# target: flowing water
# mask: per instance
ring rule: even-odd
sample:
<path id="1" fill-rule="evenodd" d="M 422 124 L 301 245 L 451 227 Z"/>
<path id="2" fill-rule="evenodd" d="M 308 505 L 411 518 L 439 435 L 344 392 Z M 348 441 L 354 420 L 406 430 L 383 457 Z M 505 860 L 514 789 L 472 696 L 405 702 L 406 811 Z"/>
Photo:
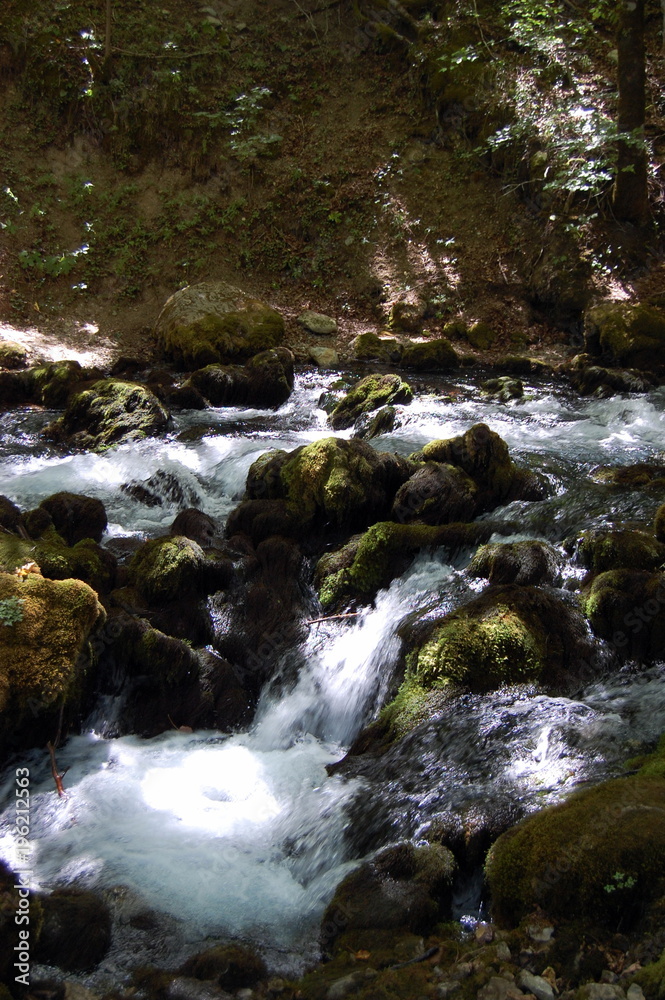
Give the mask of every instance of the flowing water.
<path id="1" fill-rule="evenodd" d="M 548 697 L 536 688 L 520 687 L 481 696 L 464 695 L 388 753 L 369 774 L 360 767 L 352 779 L 328 775 L 325 766 L 336 761 L 385 700 L 401 645 L 395 630 L 405 615 L 432 602 L 451 608 L 470 599 L 482 585 L 466 578 L 464 558 L 453 564 L 438 554 L 421 556 L 357 618 L 316 623 L 282 675 L 264 689 L 251 730 L 233 735 L 170 732 L 151 740 L 105 737 L 113 720 L 97 711 L 84 734 L 70 738 L 59 754 L 59 766 L 67 768 L 68 799 L 57 799 L 45 754 L 36 750 L 20 758 L 31 774 L 34 886 L 72 884 L 104 890 L 116 914 L 114 946 L 94 981 L 116 981 L 141 960 L 174 965 L 205 942 L 224 936 L 257 942 L 274 968 L 292 972 L 317 955 L 317 923 L 339 880 L 366 853 L 405 836 L 417 840 L 440 818 L 501 811 L 516 816 L 567 795 L 573 787 L 617 773 L 624 758 L 665 730 L 665 669 L 628 667 L 568 697 Z M 182 506 L 197 506 L 222 521 L 241 497 L 249 464 L 267 448 L 291 449 L 330 434 L 317 401 L 334 376 L 301 374 L 292 398 L 275 413 L 232 409 L 181 413 L 168 437 L 120 447 L 103 455 L 66 455 L 38 440 L 39 429 L 54 415 L 24 411 L 6 416 L 0 447 L 1 490 L 25 509 L 61 488 L 100 497 L 108 508 L 109 536 L 149 537 L 165 532 Z M 612 489 L 589 476 L 596 466 L 660 460 L 665 418 L 665 394 L 583 401 L 550 384 L 531 385 L 524 400 L 505 405 L 482 401 L 470 379 L 454 386 L 424 382 L 413 405 L 400 408 L 397 430 L 373 442 L 376 448 L 408 454 L 432 439 L 456 435 L 481 419 L 506 440 L 516 461 L 545 472 L 554 494 L 540 503 L 515 503 L 490 516 L 502 538 L 547 538 L 555 543 L 589 525 L 648 522 L 665 497 L 657 490 Z M 0 821 L 0 856 L 13 862 L 13 768 L 0 785 L 1 802 L 10 803 Z M 151 507 L 120 487 L 139 483 L 157 498 Z M 458 912 L 479 907 L 482 899 L 461 889 Z M 149 910 L 159 915 L 158 930 L 143 930 L 137 916 Z"/>

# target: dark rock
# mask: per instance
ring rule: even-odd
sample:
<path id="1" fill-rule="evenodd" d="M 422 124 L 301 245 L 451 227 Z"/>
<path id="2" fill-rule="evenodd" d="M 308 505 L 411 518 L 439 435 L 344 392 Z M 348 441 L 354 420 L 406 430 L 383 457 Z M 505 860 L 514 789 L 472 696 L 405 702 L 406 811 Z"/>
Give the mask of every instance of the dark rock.
<path id="1" fill-rule="evenodd" d="M 510 543 L 493 543 L 484 545 L 479 549 L 469 565 L 468 573 L 474 577 L 487 578 L 491 584 L 508 584 L 531 585 L 556 583 L 560 575 L 560 559 L 555 549 L 547 543 L 535 540 Z"/>
<path id="2" fill-rule="evenodd" d="M 251 948 L 236 944 L 221 944 L 200 953 L 187 960 L 180 971 L 183 975 L 190 976 L 200 980 L 214 980 L 225 989 L 235 990 L 254 986 L 268 975 L 265 963 Z"/>
<path id="3" fill-rule="evenodd" d="M 16 342 L 8 340 L 2 340 L 0 343 L 0 368 L 10 370 L 22 369 L 26 367 L 28 362 L 28 351 L 24 346 Z"/>
<path id="4" fill-rule="evenodd" d="M 389 374 L 384 375 L 374 374 L 364 378 L 337 403 L 329 418 L 330 425 L 337 430 L 351 427 L 358 418 L 385 405 L 410 402 L 412 398 L 411 387 L 397 375 Z"/>
<path id="5" fill-rule="evenodd" d="M 392 518 L 401 523 L 409 523 L 418 522 L 431 525 L 439 525 L 462 520 L 471 520 L 476 509 L 477 485 L 460 467 L 437 462 L 428 462 L 418 470 L 398 490 L 391 511 Z"/>
<path id="6" fill-rule="evenodd" d="M 592 354 L 601 354 L 619 365 L 652 371 L 654 366 L 665 366 L 665 311 L 654 306 L 636 304 L 624 302 L 606 302 L 586 310 L 584 320 L 586 349 Z"/>
<path id="7" fill-rule="evenodd" d="M 665 545 L 648 532 L 628 529 L 606 530 L 601 529 L 582 532 L 576 536 L 566 539 L 563 546 L 569 554 L 574 554 L 577 562 L 594 573 L 601 573 L 614 569 L 653 570 L 665 564 Z"/>
<path id="8" fill-rule="evenodd" d="M 20 508 L 5 496 L 0 496 L 0 527 L 12 532 L 16 532 L 20 525 L 22 518 Z"/>
<path id="9" fill-rule="evenodd" d="M 179 513 L 170 528 L 170 534 L 183 536 L 191 539 L 199 544 L 203 548 L 211 548 L 218 539 L 218 526 L 214 519 L 197 508 L 189 508 Z"/>
<path id="10" fill-rule="evenodd" d="M 361 415 L 356 422 L 356 425 L 353 436 L 366 440 L 370 440 L 376 437 L 392 432 L 398 424 L 396 411 L 393 406 L 385 406 L 377 411 L 376 415 L 372 417 L 368 414 Z"/>
<path id="11" fill-rule="evenodd" d="M 611 642 L 614 649 L 621 657 L 649 662 L 662 658 L 665 653 L 665 577 L 660 573 L 627 569 L 618 569 L 600 573 L 584 590 L 582 596 L 584 610 L 596 635 Z"/>
<path id="12" fill-rule="evenodd" d="M 55 965 L 67 971 L 89 971 L 99 964 L 107 952 L 111 942 L 111 914 L 105 903 L 93 893 L 69 888 L 55 890 L 52 894 L 41 898 L 44 916 L 42 930 L 36 945 L 36 957 L 41 962 Z"/>
<path id="13" fill-rule="evenodd" d="M 50 515 L 56 530 L 70 546 L 85 538 L 90 538 L 99 543 L 107 526 L 107 518 L 104 504 L 98 499 L 64 491 L 52 495 L 38 505 Z"/>
<path id="14" fill-rule="evenodd" d="M 155 395 L 143 386 L 136 383 L 113 380 L 97 381 L 89 388 L 73 396 L 69 401 L 63 417 L 48 426 L 45 433 L 53 439 L 75 446 L 96 450 L 102 450 L 123 441 L 138 440 L 161 433 L 168 427 L 169 415 Z"/>

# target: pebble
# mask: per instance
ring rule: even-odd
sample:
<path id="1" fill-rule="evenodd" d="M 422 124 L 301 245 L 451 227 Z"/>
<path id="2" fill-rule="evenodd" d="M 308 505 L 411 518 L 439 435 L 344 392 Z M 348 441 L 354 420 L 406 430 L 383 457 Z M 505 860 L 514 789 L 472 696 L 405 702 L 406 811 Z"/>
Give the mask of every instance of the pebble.
<path id="1" fill-rule="evenodd" d="M 548 943 L 552 938 L 554 934 L 554 927 L 547 925 L 545 926 L 536 924 L 532 924 L 527 927 L 527 933 L 530 939 L 537 943 Z"/>
<path id="2" fill-rule="evenodd" d="M 323 347 L 313 346 L 308 349 L 309 358 L 320 368 L 337 368 L 339 365 L 339 356 L 336 350 Z"/>
<path id="3" fill-rule="evenodd" d="M 500 941 L 496 946 L 496 956 L 498 960 L 503 962 L 507 962 L 511 960 L 511 952 L 509 947 L 504 941 Z"/>
<path id="4" fill-rule="evenodd" d="M 475 930 L 475 939 L 478 944 L 488 944 L 492 942 L 494 938 L 494 929 L 491 924 L 484 924 L 480 923 Z"/>
<path id="5" fill-rule="evenodd" d="M 590 983 L 583 987 L 582 994 L 585 1000 L 624 1000 L 625 994 L 622 988 L 616 985 L 608 983 Z"/>
<path id="6" fill-rule="evenodd" d="M 553 1000 L 554 992 L 551 984 L 543 977 L 534 975 L 526 970 L 522 970 L 518 977 L 518 983 L 524 990 L 533 994 L 537 1000 Z"/>
<path id="7" fill-rule="evenodd" d="M 461 987 L 458 981 L 447 980 L 440 983 L 436 988 L 435 995 L 439 1000 L 445 1000 Z"/>
<path id="8" fill-rule="evenodd" d="M 451 978 L 460 981 L 469 977 L 474 972 L 472 963 L 468 962 L 463 962 L 456 965 L 451 972 Z"/>
<path id="9" fill-rule="evenodd" d="M 476 995 L 478 1000 L 523 1000 L 523 994 L 511 981 L 503 977 L 493 976 L 484 986 L 479 989 Z"/>

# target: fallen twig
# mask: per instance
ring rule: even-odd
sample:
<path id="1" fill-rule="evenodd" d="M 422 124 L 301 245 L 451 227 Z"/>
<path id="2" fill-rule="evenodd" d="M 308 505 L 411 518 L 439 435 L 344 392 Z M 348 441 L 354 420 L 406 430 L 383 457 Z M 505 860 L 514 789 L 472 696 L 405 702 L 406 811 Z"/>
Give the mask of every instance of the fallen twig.
<path id="1" fill-rule="evenodd" d="M 58 770 L 57 761 L 55 755 L 55 749 L 52 743 L 49 741 L 47 745 L 51 760 L 51 770 L 58 794 L 61 797 L 66 797 L 66 793 L 63 786 L 62 781 L 68 769 L 61 773 Z"/>
<path id="2" fill-rule="evenodd" d="M 360 612 L 351 612 L 335 615 L 322 617 L 306 621 L 306 624 L 313 624 L 328 621 L 353 617 L 359 616 Z"/>

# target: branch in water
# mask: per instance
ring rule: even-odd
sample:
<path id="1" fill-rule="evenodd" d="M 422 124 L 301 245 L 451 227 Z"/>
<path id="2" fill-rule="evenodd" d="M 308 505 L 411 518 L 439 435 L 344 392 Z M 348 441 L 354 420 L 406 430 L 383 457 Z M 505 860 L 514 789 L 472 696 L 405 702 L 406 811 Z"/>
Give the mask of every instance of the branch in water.
<path id="1" fill-rule="evenodd" d="M 351 612 L 335 615 L 322 617 L 306 621 L 306 624 L 311 624 L 334 620 L 347 618 L 359 616 L 360 612 Z"/>

